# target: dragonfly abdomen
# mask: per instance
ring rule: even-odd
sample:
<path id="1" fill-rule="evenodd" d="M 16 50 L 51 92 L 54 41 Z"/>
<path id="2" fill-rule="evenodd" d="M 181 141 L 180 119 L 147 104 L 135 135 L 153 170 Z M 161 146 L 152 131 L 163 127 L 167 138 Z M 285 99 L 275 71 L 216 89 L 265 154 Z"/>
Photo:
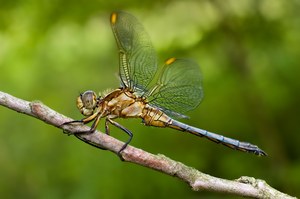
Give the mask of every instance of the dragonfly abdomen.
<path id="1" fill-rule="evenodd" d="M 253 153 L 260 156 L 266 156 L 267 154 L 262 150 L 255 145 L 245 142 L 241 142 L 241 141 L 230 138 L 214 133 L 194 127 L 185 124 L 178 121 L 172 119 L 171 124 L 168 126 L 170 127 L 178 130 L 185 131 L 200 137 L 205 137 L 210 140 L 217 143 L 220 143 L 230 148 L 246 152 Z"/>
<path id="2" fill-rule="evenodd" d="M 171 120 L 173 120 L 167 115 L 157 108 L 155 108 L 146 104 L 143 110 L 143 113 L 141 117 L 143 121 L 144 124 L 148 126 L 163 127 L 167 127 L 171 124 Z"/>

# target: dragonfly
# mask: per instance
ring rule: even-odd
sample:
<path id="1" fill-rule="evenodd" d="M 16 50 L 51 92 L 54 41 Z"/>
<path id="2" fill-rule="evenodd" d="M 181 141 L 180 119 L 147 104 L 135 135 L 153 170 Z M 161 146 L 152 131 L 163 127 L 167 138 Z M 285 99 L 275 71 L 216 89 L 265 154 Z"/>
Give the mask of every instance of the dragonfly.
<path id="1" fill-rule="evenodd" d="M 117 44 L 119 57 L 119 75 L 121 86 L 105 95 L 99 96 L 93 91 L 89 90 L 80 94 L 77 99 L 77 107 L 85 117 L 80 120 L 76 120 L 64 123 L 64 125 L 68 124 L 77 123 L 87 124 L 93 121 L 89 131 L 91 133 L 95 131 L 101 118 L 105 118 L 105 131 L 109 136 L 110 132 L 109 125 L 112 125 L 124 131 L 129 137 L 119 151 L 119 155 L 127 146 L 131 141 L 133 137 L 133 133 L 122 125 L 116 122 L 115 119 L 120 118 L 141 118 L 144 125 L 158 127 L 166 127 L 193 134 L 200 137 L 204 137 L 216 143 L 220 143 L 230 148 L 263 156 L 268 155 L 255 145 L 230 138 L 182 123 L 176 118 L 188 118 L 184 114 L 189 111 L 195 109 L 203 98 L 202 79 L 199 67 L 195 61 L 188 59 L 170 58 L 166 60 L 162 68 L 158 68 L 157 60 L 157 56 L 149 36 L 141 23 L 132 15 L 123 11 L 112 12 L 110 19 L 111 27 Z"/>

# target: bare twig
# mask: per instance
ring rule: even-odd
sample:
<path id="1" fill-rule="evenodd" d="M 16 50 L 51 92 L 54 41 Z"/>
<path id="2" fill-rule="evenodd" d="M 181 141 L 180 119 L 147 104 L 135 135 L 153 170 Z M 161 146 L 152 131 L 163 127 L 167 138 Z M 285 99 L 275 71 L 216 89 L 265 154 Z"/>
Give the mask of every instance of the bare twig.
<path id="1" fill-rule="evenodd" d="M 242 177 L 236 180 L 229 180 L 217 178 L 203 173 L 191 167 L 189 167 L 179 162 L 173 160 L 163 155 L 155 155 L 133 147 L 129 146 L 121 153 L 124 161 L 130 162 L 159 171 L 166 174 L 176 177 L 189 184 L 193 190 L 197 191 L 202 190 L 234 194 L 236 195 L 257 198 L 294 198 L 292 197 L 280 192 L 269 186 L 265 181 L 248 177 Z M 89 130 L 89 127 L 79 124 L 61 126 L 65 122 L 72 120 L 37 101 L 29 102 L 15 97 L 0 91 L 0 105 L 24 114 L 32 116 L 54 126 L 69 132 L 80 132 Z M 104 148 L 117 154 L 124 143 L 116 139 L 98 131 L 91 134 L 81 134 L 77 137 L 88 143 L 99 147 Z"/>

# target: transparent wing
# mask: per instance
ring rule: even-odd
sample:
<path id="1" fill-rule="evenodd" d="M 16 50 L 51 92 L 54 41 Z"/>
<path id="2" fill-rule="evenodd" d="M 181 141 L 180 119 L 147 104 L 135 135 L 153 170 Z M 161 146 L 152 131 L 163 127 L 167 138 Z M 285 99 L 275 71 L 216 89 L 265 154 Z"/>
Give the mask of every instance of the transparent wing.
<path id="1" fill-rule="evenodd" d="M 199 105 L 202 98 L 203 94 L 201 83 L 201 76 L 199 67 L 197 63 L 191 60 L 170 58 L 166 62 L 157 84 L 148 94 L 149 96 L 149 103 L 164 110 L 166 113 L 176 117 L 185 117 L 182 114 L 195 108 Z"/>
<path id="2" fill-rule="evenodd" d="M 142 94 L 147 90 L 147 87 L 155 74 L 157 67 L 157 59 L 155 51 L 152 45 L 149 37 L 143 26 L 139 22 L 135 17 L 125 12 L 120 11 L 112 13 L 111 18 L 111 24 L 112 28 L 119 50 L 120 66 L 119 70 L 120 76 L 122 82 L 122 86 L 131 88 L 133 91 L 137 91 Z"/>

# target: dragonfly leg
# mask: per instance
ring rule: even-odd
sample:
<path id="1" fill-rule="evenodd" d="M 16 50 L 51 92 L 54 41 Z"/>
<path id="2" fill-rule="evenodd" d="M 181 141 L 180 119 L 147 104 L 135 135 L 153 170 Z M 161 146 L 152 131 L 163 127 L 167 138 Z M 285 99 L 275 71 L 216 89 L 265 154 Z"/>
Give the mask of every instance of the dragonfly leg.
<path id="1" fill-rule="evenodd" d="M 76 132 L 73 134 L 82 133 L 93 133 L 96 129 L 100 119 L 102 115 L 98 112 L 97 112 L 92 115 L 86 118 L 80 120 L 76 120 L 68 122 L 63 123 L 62 126 L 65 125 L 73 124 L 74 123 L 78 123 L 85 124 L 89 123 L 94 120 L 94 121 L 90 129 L 91 130 L 86 131 L 82 131 Z M 64 131 L 66 130 L 63 130 L 65 133 L 69 134 L 71 133 Z"/>
<path id="2" fill-rule="evenodd" d="M 92 133 L 95 131 L 98 124 L 102 115 L 103 114 L 97 114 L 88 117 L 81 120 L 76 120 L 64 123 L 61 125 L 68 125 L 74 123 L 79 123 L 86 124 L 94 120 L 95 120 L 92 125 L 90 129 L 91 130 L 85 131 L 75 132 L 74 135 L 75 137 L 88 144 L 95 147 L 103 150 L 107 150 L 107 149 L 100 146 L 96 144 L 91 142 L 80 136 L 77 134 Z M 65 133 L 65 130 L 64 131 Z"/>
<path id="3" fill-rule="evenodd" d="M 86 124 L 90 122 L 96 118 L 99 114 L 99 112 L 95 112 L 95 113 L 87 117 L 80 120 L 75 120 L 63 123 L 62 125 L 66 125 L 74 123 L 79 123 Z"/>
<path id="4" fill-rule="evenodd" d="M 110 130 L 109 125 L 110 121 L 109 123 L 108 118 L 106 118 L 105 123 L 105 133 L 108 135 L 110 135 Z"/>
<path id="5" fill-rule="evenodd" d="M 121 153 L 127 146 L 131 141 L 133 136 L 133 133 L 118 123 L 112 120 L 111 118 L 107 117 L 106 120 L 113 125 L 121 129 L 130 136 L 129 137 L 129 138 L 121 148 L 118 153 L 119 156 L 122 160 Z"/>
<path id="6" fill-rule="evenodd" d="M 78 136 L 80 135 L 74 134 L 75 137 L 84 142 L 96 148 L 103 150 L 107 150 L 107 149 L 98 145 L 94 143 L 89 141 L 90 140 L 86 140 L 85 138 Z"/>
<path id="7" fill-rule="evenodd" d="M 98 114 L 95 119 L 95 120 L 92 125 L 89 131 L 91 133 L 95 131 L 99 123 L 100 119 L 102 115 L 103 114 Z"/>

